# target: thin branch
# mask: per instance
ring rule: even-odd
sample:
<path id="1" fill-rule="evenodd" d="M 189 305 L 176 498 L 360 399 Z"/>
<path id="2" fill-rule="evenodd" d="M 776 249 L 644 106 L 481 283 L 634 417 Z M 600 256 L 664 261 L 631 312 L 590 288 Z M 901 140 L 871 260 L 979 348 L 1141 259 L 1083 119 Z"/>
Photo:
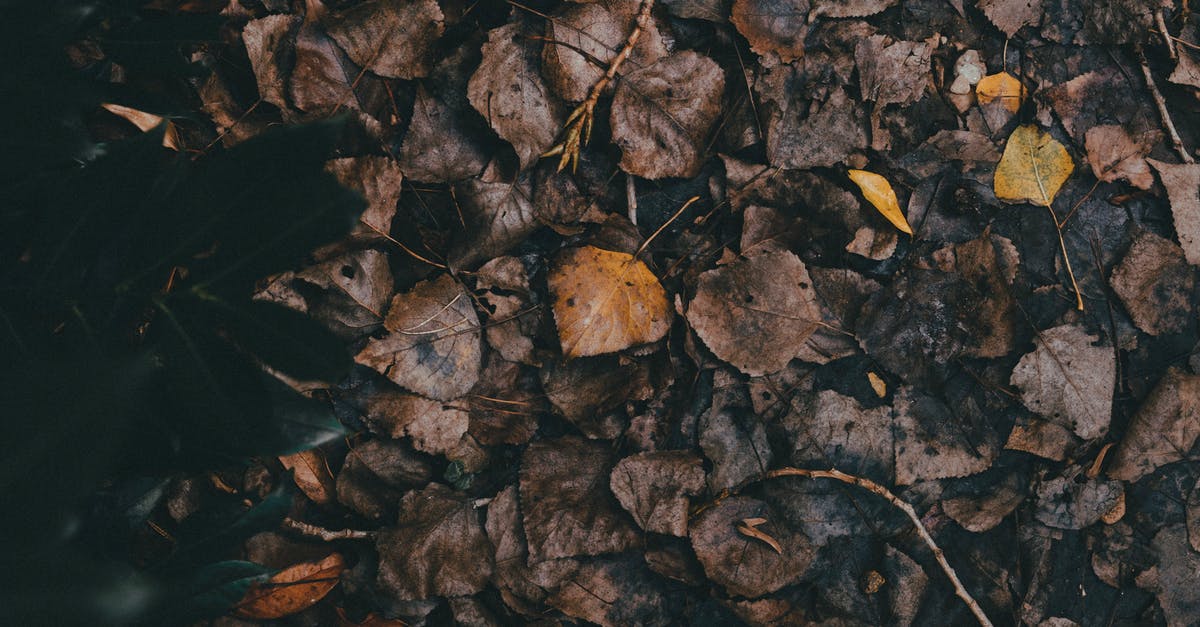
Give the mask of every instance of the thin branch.
<path id="1" fill-rule="evenodd" d="M 1073 288 L 1077 299 L 1076 307 L 1080 311 L 1084 311 L 1084 305 L 1080 291 L 1070 261 L 1063 236 L 1062 229 L 1056 214 L 1050 205 L 1046 205 L 1056 229 L 1065 265 Z"/>
<path id="2" fill-rule="evenodd" d="M 1173 39 L 1168 30 L 1165 21 L 1163 9 L 1159 8 L 1154 11 L 1155 22 L 1166 46 L 1170 59 L 1177 59 L 1177 55 Z"/>
<path id="3" fill-rule="evenodd" d="M 1165 100 L 1155 82 L 1143 51 L 1139 50 L 1138 55 L 1144 78 L 1159 111 L 1160 116 L 1174 147 L 1180 158 L 1185 163 L 1194 163 L 1194 159 L 1184 146 L 1167 108 Z"/>
<path id="4" fill-rule="evenodd" d="M 343 540 L 374 540 L 377 532 L 350 529 L 336 530 L 330 530 L 290 518 L 283 519 L 282 527 L 308 537 L 319 539 L 328 542 Z"/>
<path id="5" fill-rule="evenodd" d="M 964 587 L 956 572 L 946 559 L 944 551 L 938 546 L 912 505 L 901 499 L 885 487 L 865 478 L 845 473 L 835 469 L 825 470 L 812 470 L 788 467 L 768 471 L 762 475 L 738 486 L 733 492 L 739 491 L 751 483 L 763 480 L 789 476 L 833 479 L 843 483 L 860 487 L 881 497 L 906 514 L 922 539 L 932 552 L 942 569 L 953 585 L 956 594 L 968 607 L 980 624 L 985 627 L 991 627 L 992 623 L 981 607 Z"/>

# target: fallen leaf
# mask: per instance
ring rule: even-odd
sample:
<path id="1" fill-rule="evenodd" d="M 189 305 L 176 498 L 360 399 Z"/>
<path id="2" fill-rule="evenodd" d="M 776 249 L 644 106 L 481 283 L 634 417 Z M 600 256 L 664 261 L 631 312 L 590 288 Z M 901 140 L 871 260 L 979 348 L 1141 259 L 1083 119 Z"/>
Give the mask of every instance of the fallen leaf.
<path id="1" fill-rule="evenodd" d="M 649 532 L 683 537 L 687 536 L 688 496 L 699 494 L 705 486 L 701 457 L 685 451 L 663 451 L 638 453 L 621 459 L 610 474 L 610 486 L 613 493 L 642 529 Z"/>
<path id="2" fill-rule="evenodd" d="M 402 171 L 396 162 L 386 157 L 351 157 L 332 160 L 326 163 L 325 169 L 334 175 L 342 185 L 360 193 L 368 203 L 359 220 L 369 228 L 368 234 L 381 237 L 390 233 L 393 220 L 401 193 Z"/>
<path id="3" fill-rule="evenodd" d="M 290 32 L 303 21 L 298 16 L 277 14 L 250 21 L 243 27 L 242 36 L 248 58 L 257 83 L 259 95 L 265 101 L 283 110 L 287 110 L 290 106 L 286 95 L 287 75 L 280 60 Z"/>
<path id="4" fill-rule="evenodd" d="M 753 498 L 739 496 L 727 499 L 700 514 L 692 523 L 689 534 L 693 548 L 709 579 L 725 588 L 728 594 L 754 598 L 765 595 L 797 582 L 803 577 L 813 558 L 813 550 L 807 538 L 801 533 L 781 528 L 774 533 L 779 550 L 760 540 L 747 538 L 737 529 L 737 522 L 747 518 L 762 517 L 774 519 L 767 503 Z"/>
<path id="5" fill-rule="evenodd" d="M 911 236 L 913 232 L 904 215 L 894 191 L 887 179 L 877 174 L 863 170 L 850 169 L 847 174 L 853 182 L 858 185 L 865 199 L 869 202 L 891 223 L 899 230 Z"/>
<path id="6" fill-rule="evenodd" d="M 1146 230 L 1140 230 L 1123 259 L 1113 270 L 1109 282 L 1138 328 L 1151 335 L 1169 334 L 1182 332 L 1194 321 L 1195 311 L 1191 301 L 1195 282 L 1195 270 L 1187 263 L 1182 248 L 1173 242 Z"/>
<path id="7" fill-rule="evenodd" d="M 536 441 L 528 446 L 521 459 L 519 493 L 530 564 L 550 559 L 624 551 L 640 544 L 640 533 L 608 489 L 612 466 L 612 454 L 607 443 L 568 436 L 557 439 Z"/>
<path id="8" fill-rule="evenodd" d="M 619 351 L 635 345 L 654 342 L 662 338 L 670 328 L 672 315 L 664 288 L 645 264 L 626 253 L 605 250 L 591 246 L 563 250 L 552 263 L 547 282 L 554 302 L 553 309 L 563 354 L 569 358 L 596 355 Z"/>
<path id="9" fill-rule="evenodd" d="M 808 31 L 807 15 L 810 8 L 810 0 L 735 0 L 730 19 L 738 31 L 749 43 L 752 50 L 759 55 L 776 54 L 785 64 L 801 58 L 805 51 L 804 41 Z"/>
<path id="10" fill-rule="evenodd" d="M 419 283 L 409 292 L 398 294 L 393 298 L 384 326 L 390 333 L 381 339 L 372 338 L 355 358 L 358 363 L 373 368 L 400 386 L 436 400 L 449 401 L 465 395 L 476 383 L 481 366 L 482 352 L 479 321 L 470 298 L 459 284 L 448 274 Z"/>
<path id="11" fill-rule="evenodd" d="M 1003 201 L 1015 203 L 1026 202 L 1041 206 L 1050 206 L 1064 182 L 1069 178 L 1074 168 L 1073 161 L 1063 145 L 1034 125 L 1019 126 L 1010 136 L 994 177 L 994 187 L 997 198 Z"/>
<path id="12" fill-rule="evenodd" d="M 405 491 L 425 485 L 433 477 L 433 468 L 426 458 L 415 452 L 405 443 L 384 439 L 373 439 L 352 446 L 338 475 L 336 484 L 337 498 L 342 505 L 372 521 L 377 521 L 396 514 L 396 505 Z"/>
<path id="13" fill-rule="evenodd" d="M 758 375 L 779 371 L 798 355 L 821 321 L 812 282 L 804 263 L 793 253 L 786 251 L 759 255 L 707 271 L 700 276 L 695 297 L 688 305 L 686 317 L 697 334 L 715 355 L 747 374 Z"/>
<path id="14" fill-rule="evenodd" d="M 933 47 L 930 43 L 917 41 L 894 41 L 885 35 L 874 35 L 858 42 L 854 54 L 859 73 L 860 88 L 863 99 L 874 102 L 877 108 L 891 104 L 910 105 L 921 98 L 930 79 L 930 57 Z"/>
<path id="15" fill-rule="evenodd" d="M 177 130 L 174 123 L 160 116 L 121 105 L 109 103 L 104 103 L 100 106 L 109 112 L 130 122 L 140 130 L 146 132 L 157 127 L 165 122 L 166 126 L 164 132 L 162 143 L 164 147 L 174 150 L 180 150 L 180 142 Z"/>
<path id="16" fill-rule="evenodd" d="M 1076 325 L 1064 325 L 1040 331 L 1035 342 L 1035 350 L 1023 356 L 1013 370 L 1010 383 L 1020 389 L 1023 404 L 1032 411 L 1051 421 L 1071 429 L 1082 439 L 1093 439 L 1106 434 L 1110 422 L 1116 363 L 1113 348 L 1093 345 L 1097 338 L 1088 334 L 1084 328 Z"/>
<path id="17" fill-rule="evenodd" d="M 707 478 L 709 490 L 715 493 L 731 488 L 770 469 L 773 455 L 768 442 L 766 429 L 761 421 L 735 409 L 726 409 L 713 407 L 701 417 L 699 444 L 705 455 L 712 463 L 713 468 Z"/>
<path id="18" fill-rule="evenodd" d="M 899 0 L 812 0 L 812 10 L 809 16 L 810 21 L 817 16 L 835 18 L 858 17 L 867 17 L 883 11 L 899 3 Z"/>
<path id="19" fill-rule="evenodd" d="M 493 570 L 492 547 L 484 532 L 480 510 L 475 507 L 473 498 L 455 492 L 440 483 L 430 483 L 425 489 L 406 493 L 400 502 L 400 516 L 395 526 L 380 531 L 375 545 L 380 555 L 377 583 L 381 591 L 402 600 L 417 600 L 440 596 L 459 596 L 477 593 L 487 585 Z"/>
<path id="20" fill-rule="evenodd" d="M 523 179 L 513 182 L 487 182 L 474 178 L 462 182 L 455 186 L 455 198 L 465 224 L 462 238 L 456 240 L 448 256 L 451 267 L 473 266 L 483 259 L 489 259 L 505 253 L 532 233 L 538 225 L 534 217 L 531 201 L 531 190 L 528 181 Z"/>
<path id="21" fill-rule="evenodd" d="M 833 466 L 856 475 L 873 477 L 890 484 L 894 479 L 895 458 L 894 427 L 891 408 L 887 406 L 865 408 L 855 399 L 832 390 L 821 390 L 807 398 L 798 394 L 792 401 L 790 411 L 779 422 L 787 437 L 790 464 L 803 467 L 812 465 Z"/>
<path id="22" fill-rule="evenodd" d="M 548 83 L 564 101 L 581 102 L 587 97 L 592 87 L 604 74 L 605 70 L 622 47 L 634 21 L 598 3 L 567 3 L 550 19 L 546 21 L 546 43 L 542 50 L 542 71 Z M 628 58 L 629 68 L 643 68 L 666 56 L 668 52 L 652 19 L 640 36 Z"/>
<path id="23" fill-rule="evenodd" d="M 295 483 L 308 498 L 318 505 L 328 505 L 334 501 L 336 494 L 336 487 L 334 479 L 326 461 L 325 456 L 320 449 L 311 449 L 278 457 L 285 469 L 292 470 Z"/>
<path id="24" fill-rule="evenodd" d="M 967 427 L 960 423 L 970 419 L 959 411 L 953 411 L 944 401 L 906 385 L 897 390 L 895 400 L 895 484 L 910 485 L 922 481 L 968 476 L 989 469 L 999 452 L 999 444 L 988 437 L 989 432 L 983 429 Z"/>
<path id="25" fill-rule="evenodd" d="M 431 69 L 433 48 L 444 30 L 443 15 L 436 0 L 375 0 L 359 4 L 345 11 L 333 15 L 325 20 L 325 29 L 356 64 L 381 76 L 392 78 L 411 79 L 426 76 Z"/>
<path id="26" fill-rule="evenodd" d="M 397 161 L 408 177 L 414 180 L 433 183 L 454 182 L 476 176 L 486 166 L 486 157 L 481 143 L 470 133 L 463 119 L 464 113 L 453 108 L 432 93 L 422 84 L 418 84 L 415 94 L 412 117 L 397 156 Z"/>
<path id="27" fill-rule="evenodd" d="M 540 377 L 544 394 L 555 410 L 578 428 L 586 437 L 596 439 L 616 439 L 629 424 L 622 410 L 627 402 L 640 399 L 645 400 L 655 387 L 656 380 L 652 376 L 653 366 L 645 360 L 622 359 L 614 355 L 572 359 L 551 363 L 541 369 Z"/>
<path id="28" fill-rule="evenodd" d="M 1036 25 L 1041 21 L 1043 12 L 1043 0 L 980 0 L 978 6 L 992 23 L 1010 39 L 1025 25 Z"/>
<path id="29" fill-rule="evenodd" d="M 562 104 L 551 94 L 538 69 L 539 59 L 536 51 L 529 46 L 519 23 L 513 23 L 488 31 L 488 42 L 483 45 L 481 63 L 468 83 L 468 96 L 471 104 L 500 137 L 512 145 L 523 168 L 531 165 L 554 144 L 565 119 Z"/>
<path id="30" fill-rule="evenodd" d="M 943 512 L 965 529 L 974 533 L 982 533 L 996 527 L 1026 499 L 1027 482 L 1018 473 L 1002 475 L 998 482 L 990 482 L 978 493 L 949 495 L 941 501 Z"/>
<path id="31" fill-rule="evenodd" d="M 485 446 L 505 444 L 519 445 L 528 442 L 537 430 L 539 416 L 549 409 L 536 371 L 522 367 L 518 364 L 499 359 L 495 354 L 491 354 L 476 386 L 467 398 L 470 416 L 469 432 L 474 439 Z"/>
<path id="32" fill-rule="evenodd" d="M 879 398 L 884 398 L 887 394 L 887 384 L 874 372 L 869 370 L 867 377 L 872 389 Z"/>
<path id="33" fill-rule="evenodd" d="M 923 178 L 931 177 L 944 168 L 948 160 L 961 162 L 963 169 L 970 170 L 983 169 L 996 164 L 1001 156 L 992 142 L 987 136 L 975 132 L 959 130 L 941 130 L 921 144 L 918 148 L 900 159 L 900 166 L 913 175 Z"/>
<path id="34" fill-rule="evenodd" d="M 1147 190 L 1153 186 L 1154 178 L 1145 157 L 1161 139 L 1161 133 L 1157 131 L 1146 132 L 1135 137 L 1124 126 L 1114 125 L 1098 125 L 1087 130 L 1085 144 L 1088 161 L 1094 175 L 1100 180 L 1110 182 L 1120 179 L 1126 180 L 1136 187 Z"/>
<path id="35" fill-rule="evenodd" d="M 1109 477 L 1133 483 L 1163 466 L 1185 459 L 1200 434 L 1200 375 L 1187 374 L 1175 368 L 1170 368 L 1139 408 L 1112 457 L 1112 463 L 1107 472 Z"/>
<path id="36" fill-rule="evenodd" d="M 1200 164 L 1171 164 L 1147 158 L 1148 163 L 1154 168 L 1168 194 L 1176 232 L 1188 262 L 1193 265 L 1200 265 Z"/>
<path id="37" fill-rule="evenodd" d="M 297 613 L 306 609 L 317 603 L 337 585 L 345 565 L 343 557 L 336 552 L 319 561 L 296 564 L 275 574 L 265 583 L 252 585 L 235 607 L 234 612 L 238 617 L 256 620 L 271 620 Z"/>
<path id="38" fill-rule="evenodd" d="M 707 154 L 706 148 L 709 131 L 717 120 L 724 91 L 724 72 L 712 59 L 692 51 L 684 51 L 666 57 L 648 66 L 630 73 L 620 81 L 613 99 L 611 118 L 613 141 L 622 151 L 620 166 L 625 172 L 648 179 L 671 177 L 692 177 L 698 174 Z"/>
<path id="39" fill-rule="evenodd" d="M 1137 586 L 1155 593 L 1167 627 L 1186 627 L 1195 623 L 1196 616 L 1200 614 L 1200 589 L 1195 584 L 1196 573 L 1200 571 L 1200 553 L 1190 549 L 1184 525 L 1176 523 L 1159 528 L 1151 543 L 1158 562 L 1136 578 Z"/>
<path id="40" fill-rule="evenodd" d="M 740 521 L 736 527 L 738 533 L 744 536 L 756 539 L 765 543 L 778 553 L 782 554 L 783 549 L 779 542 L 767 533 L 757 528 L 768 521 L 764 518 L 750 518 Z"/>
<path id="41" fill-rule="evenodd" d="M 605 627 L 622 627 L 630 625 L 657 625 L 668 624 L 681 615 L 683 609 L 681 600 L 663 579 L 647 568 L 645 561 L 636 556 L 625 555 L 607 556 L 581 564 L 577 571 L 560 581 L 556 581 L 557 589 L 547 600 L 547 604 L 567 615 Z"/>
<path id="42" fill-rule="evenodd" d="M 829 167 L 844 161 L 853 153 L 867 147 L 866 117 L 860 104 L 850 99 L 843 88 L 833 89 L 824 102 L 813 104 L 814 112 L 805 107 L 800 109 L 783 111 L 770 120 L 767 131 L 767 156 L 771 164 L 780 168 L 795 169 L 808 169 L 816 167 Z"/>
<path id="43" fill-rule="evenodd" d="M 1097 522 L 1118 504 L 1124 496 L 1122 485 L 1119 481 L 1096 479 L 1076 481 L 1073 476 L 1059 476 L 1043 482 L 1038 486 L 1035 518 L 1040 522 L 1050 527 L 1062 529 L 1081 529 Z"/>
<path id="44" fill-rule="evenodd" d="M 1025 97 L 1024 86 L 1017 78 L 1005 71 L 983 77 L 975 87 L 976 97 L 981 105 L 986 105 L 994 101 L 999 100 L 1006 110 L 1013 114 L 1018 111 Z"/>
<path id="45" fill-rule="evenodd" d="M 489 345 L 506 360 L 531 365 L 541 365 L 535 356 L 534 337 L 542 320 L 542 305 L 532 289 L 524 264 L 517 257 L 501 256 L 493 259 L 479 268 L 476 277 L 476 291 L 484 308 L 490 310 L 485 328 L 485 336 Z"/>

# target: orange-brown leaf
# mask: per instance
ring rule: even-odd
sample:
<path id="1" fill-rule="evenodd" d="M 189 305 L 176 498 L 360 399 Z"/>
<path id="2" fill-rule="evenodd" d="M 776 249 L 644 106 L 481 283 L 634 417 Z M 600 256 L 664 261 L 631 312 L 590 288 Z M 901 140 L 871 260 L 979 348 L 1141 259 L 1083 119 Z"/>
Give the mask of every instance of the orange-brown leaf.
<path id="1" fill-rule="evenodd" d="M 773 537 L 765 532 L 758 529 L 757 527 L 766 522 L 765 519 L 757 518 L 745 519 L 736 526 L 737 531 L 743 535 L 760 541 L 768 545 L 778 554 L 782 554 L 783 550 L 781 544 Z"/>
<path id="2" fill-rule="evenodd" d="M 553 308 L 563 354 L 569 358 L 615 352 L 635 345 L 658 341 L 668 332 L 671 321 L 671 312 L 665 291 L 655 275 L 640 261 L 628 254 L 584 246 L 563 251 L 554 262 L 548 277 L 548 285 L 554 301 Z"/>
<path id="3" fill-rule="evenodd" d="M 285 468 L 293 471 L 293 477 L 296 484 L 305 495 L 316 504 L 325 505 L 332 503 L 335 499 L 336 485 L 323 453 L 317 448 L 291 454 L 280 456 L 279 461 Z"/>
<path id="4" fill-rule="evenodd" d="M 100 106 L 115 115 L 122 118 L 131 123 L 144 133 L 164 123 L 164 118 L 160 116 L 117 104 L 105 103 Z M 178 151 L 180 147 L 178 134 L 173 122 L 166 120 L 166 126 L 163 138 L 163 147 Z"/>
<path id="5" fill-rule="evenodd" d="M 342 555 L 335 553 L 319 561 L 296 564 L 277 573 L 266 583 L 253 585 L 235 608 L 234 613 L 239 617 L 258 620 L 276 619 L 299 612 L 317 603 L 337 585 L 345 563 Z"/>
<path id="6" fill-rule="evenodd" d="M 1007 72 L 1002 72 L 983 77 L 976 86 L 976 95 L 980 105 L 985 105 L 999 98 L 1008 111 L 1015 114 L 1019 109 L 1025 96 L 1024 87 L 1018 79 Z"/>

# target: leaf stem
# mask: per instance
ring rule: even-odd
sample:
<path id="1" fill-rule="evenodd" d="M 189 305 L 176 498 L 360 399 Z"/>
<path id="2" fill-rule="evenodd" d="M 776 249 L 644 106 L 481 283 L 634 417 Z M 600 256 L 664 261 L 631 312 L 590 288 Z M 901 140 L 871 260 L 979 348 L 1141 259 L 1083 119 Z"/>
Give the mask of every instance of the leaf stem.
<path id="1" fill-rule="evenodd" d="M 1075 293 L 1077 301 L 1076 306 L 1079 311 L 1084 311 L 1084 305 L 1080 291 L 1070 262 L 1065 243 L 1061 226 L 1051 205 L 1046 205 L 1054 223 L 1065 265 Z"/>

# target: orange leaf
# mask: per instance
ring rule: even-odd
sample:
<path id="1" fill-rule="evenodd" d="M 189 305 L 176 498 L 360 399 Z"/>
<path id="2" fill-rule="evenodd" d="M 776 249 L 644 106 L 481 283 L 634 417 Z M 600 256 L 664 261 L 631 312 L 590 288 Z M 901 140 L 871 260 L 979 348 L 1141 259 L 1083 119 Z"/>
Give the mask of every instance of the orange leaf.
<path id="1" fill-rule="evenodd" d="M 998 199 L 1013 203 L 1026 202 L 1041 206 L 1050 206 L 1061 187 L 1073 172 L 1074 164 L 1064 146 L 1034 125 L 1024 125 L 1017 128 L 1010 136 L 994 176 L 994 190 Z"/>
<path id="2" fill-rule="evenodd" d="M 173 150 L 179 151 L 179 140 L 176 128 L 172 122 L 160 116 L 117 104 L 105 103 L 100 106 L 117 116 L 122 118 L 131 123 L 144 133 L 166 122 L 166 127 L 163 138 L 163 146 Z"/>
<path id="3" fill-rule="evenodd" d="M 634 345 L 658 341 L 668 332 L 671 322 L 671 312 L 665 291 L 653 273 L 640 261 L 629 254 L 585 246 L 566 250 L 559 254 L 548 275 L 548 285 L 554 300 L 553 309 L 563 353 L 568 357 L 590 356 L 618 351 Z"/>
<path id="4" fill-rule="evenodd" d="M 912 236 L 913 232 L 900 207 L 896 194 L 887 179 L 877 174 L 862 170 L 850 169 L 848 173 L 850 179 L 858 185 L 864 196 L 883 216 L 897 228 L 907 234 Z"/>
<path id="5" fill-rule="evenodd" d="M 1003 72 L 983 77 L 976 86 L 976 95 L 980 105 L 985 105 L 999 98 L 1008 111 L 1015 114 L 1019 110 L 1025 95 L 1023 84 L 1015 77 L 1007 72 Z"/>
<path id="6" fill-rule="evenodd" d="M 292 454 L 280 456 L 279 460 L 285 468 L 293 471 L 293 477 L 296 484 L 307 497 L 315 503 L 321 505 L 327 505 L 333 502 L 335 498 L 336 488 L 335 482 L 324 456 L 320 449 L 311 449 Z"/>
<path id="7" fill-rule="evenodd" d="M 306 562 L 294 565 L 275 574 L 267 583 L 253 585 L 234 609 L 234 614 L 243 618 L 262 620 L 275 619 L 302 611 L 317 603 L 336 586 L 345 565 L 343 557 L 337 552 L 317 562 Z"/>

